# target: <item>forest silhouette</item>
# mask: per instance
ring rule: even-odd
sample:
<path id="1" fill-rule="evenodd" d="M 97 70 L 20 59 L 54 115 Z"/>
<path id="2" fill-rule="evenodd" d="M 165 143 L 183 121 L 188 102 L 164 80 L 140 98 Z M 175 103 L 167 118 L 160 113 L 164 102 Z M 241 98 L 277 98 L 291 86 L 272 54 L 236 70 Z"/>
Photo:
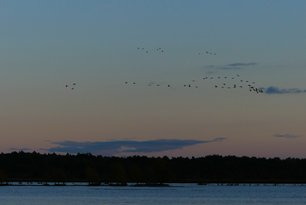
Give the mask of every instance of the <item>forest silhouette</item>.
<path id="1" fill-rule="evenodd" d="M 91 185 L 125 185 L 128 183 L 135 183 L 135 185 L 161 185 L 169 183 L 196 183 L 200 184 L 215 183 L 306 183 L 306 159 L 290 158 L 285 159 L 275 158 L 267 158 L 224 156 L 214 155 L 203 157 L 193 158 L 175 157 L 171 158 L 165 157 L 150 157 L 142 156 L 120 157 L 112 157 L 96 156 L 91 154 L 61 155 L 53 153 L 46 154 L 42 154 L 35 152 L 30 153 L 20 152 L 0 153 L 0 185 L 7 185 L 12 182 L 31 182 L 64 184 L 68 182 L 85 182 Z"/>

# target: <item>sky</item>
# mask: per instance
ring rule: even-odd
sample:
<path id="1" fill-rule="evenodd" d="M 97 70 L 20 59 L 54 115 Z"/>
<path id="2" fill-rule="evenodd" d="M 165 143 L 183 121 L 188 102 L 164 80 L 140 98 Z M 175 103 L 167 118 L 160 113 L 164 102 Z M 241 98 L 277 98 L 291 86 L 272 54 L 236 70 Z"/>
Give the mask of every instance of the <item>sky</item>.
<path id="1" fill-rule="evenodd" d="M 202 1 L 194 0 L 134 0 L 130 1 L 118 0 L 56 0 L 52 1 L 42 0 L 19 1 L 15 0 L 0 0 L 0 152 L 27 151 L 68 153 L 89 152 L 96 154 L 124 156 L 137 154 L 151 156 L 203 156 L 212 154 L 246 156 L 275 157 L 306 157 L 306 108 L 306 1 L 264 0 L 253 1 L 237 0 Z M 263 93 L 249 92 L 246 81 L 253 82 L 256 88 L 262 89 Z M 241 84 L 243 88 L 232 88 Z M 225 88 L 220 87 L 226 82 Z"/>

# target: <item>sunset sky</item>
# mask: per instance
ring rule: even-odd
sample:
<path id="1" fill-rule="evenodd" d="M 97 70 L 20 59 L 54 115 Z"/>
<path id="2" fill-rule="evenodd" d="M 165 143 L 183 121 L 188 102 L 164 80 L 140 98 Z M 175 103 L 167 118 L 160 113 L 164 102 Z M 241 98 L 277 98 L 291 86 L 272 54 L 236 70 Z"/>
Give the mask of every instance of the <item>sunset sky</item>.
<path id="1" fill-rule="evenodd" d="M 56 152 L 90 152 L 98 154 L 126 156 L 134 154 L 180 156 L 202 156 L 210 154 L 259 156 L 272 157 L 306 157 L 306 0 L 258 0 L 254 1 L 236 0 L 203 1 L 191 0 L 103 0 L 30 0 L 26 1 L 0 0 L 0 152 L 23 151 Z M 252 82 L 265 91 L 259 94 L 250 91 L 244 83 L 243 88 L 232 88 L 234 84 L 241 85 L 240 80 Z M 232 89 L 221 88 L 223 82 Z M 191 88 L 183 86 L 191 84 Z"/>

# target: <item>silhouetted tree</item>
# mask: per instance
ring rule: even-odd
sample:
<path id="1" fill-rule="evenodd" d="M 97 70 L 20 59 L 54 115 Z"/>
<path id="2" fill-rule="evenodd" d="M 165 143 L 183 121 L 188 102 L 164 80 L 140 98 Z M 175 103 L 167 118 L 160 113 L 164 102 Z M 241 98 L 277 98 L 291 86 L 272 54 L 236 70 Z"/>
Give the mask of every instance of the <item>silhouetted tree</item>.
<path id="1" fill-rule="evenodd" d="M 11 152 L 13 153 L 0 154 L 0 184 L 5 184 L 9 181 L 19 182 L 24 181 L 28 182 L 35 181 L 43 183 L 50 182 L 55 182 L 59 184 L 63 184 L 70 181 L 87 182 L 91 185 L 98 185 L 103 182 L 110 184 L 119 184 L 123 185 L 129 182 L 148 184 L 154 184 L 176 182 L 196 182 L 207 183 L 211 182 L 220 183 L 258 183 L 306 183 L 306 159 L 289 158 L 285 159 L 273 158 L 240 157 L 232 156 L 222 156 L 216 155 L 194 158 L 175 157 L 177 158 L 135 156 L 127 158 L 95 156 L 90 154 L 62 155 L 58 155 L 54 153 L 46 154 L 18 152 Z"/>
<path id="2" fill-rule="evenodd" d="M 85 171 L 86 179 L 88 180 L 88 184 L 92 186 L 99 185 L 101 184 L 101 179 L 99 174 L 96 169 L 95 169 L 91 167 L 87 167 Z"/>
<path id="3" fill-rule="evenodd" d="M 3 170 L 0 170 L 0 185 L 6 185 L 7 184 L 7 180 L 8 180 L 7 176 Z"/>

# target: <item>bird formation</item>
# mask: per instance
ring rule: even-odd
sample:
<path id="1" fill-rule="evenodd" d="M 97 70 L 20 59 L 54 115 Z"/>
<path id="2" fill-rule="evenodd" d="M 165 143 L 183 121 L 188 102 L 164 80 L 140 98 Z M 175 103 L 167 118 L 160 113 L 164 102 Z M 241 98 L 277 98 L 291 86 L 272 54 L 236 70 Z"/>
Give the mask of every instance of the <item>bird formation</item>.
<path id="1" fill-rule="evenodd" d="M 178 85 L 176 83 L 176 85 L 165 83 L 160 83 L 153 81 L 144 84 L 144 85 L 152 87 L 157 87 L 176 88 L 180 88 L 178 87 L 187 88 L 196 88 L 196 89 L 201 87 L 201 81 L 204 82 L 208 82 L 210 83 L 212 88 L 219 89 L 228 89 L 226 90 L 235 89 L 246 89 L 250 92 L 254 93 L 259 94 L 264 92 L 264 89 L 257 86 L 256 87 L 256 82 L 244 79 L 241 78 L 239 74 L 234 75 L 236 76 L 205 76 L 200 79 L 196 80 L 197 79 L 190 80 L 189 82 Z M 131 85 L 132 86 L 137 84 L 138 83 L 132 81 L 132 82 L 127 81 L 123 84 L 127 85 Z"/>
<path id="2" fill-rule="evenodd" d="M 231 89 L 246 88 L 248 91 L 253 92 L 258 94 L 264 92 L 263 88 L 258 88 L 260 87 L 256 86 L 256 82 L 247 80 L 246 79 L 242 79 L 239 74 L 234 75 L 236 76 L 208 76 L 201 78 L 204 80 L 213 80 L 212 82 L 214 86 L 212 87 L 216 88 L 227 89 Z"/>
<path id="3" fill-rule="evenodd" d="M 138 51 L 143 53 L 146 54 L 151 54 L 156 53 L 161 54 L 165 52 L 165 49 L 160 47 L 156 48 L 149 48 L 141 47 L 137 47 L 137 49 Z M 216 52 L 208 51 L 210 50 L 206 50 L 204 51 L 200 51 L 196 54 L 203 56 L 205 55 L 208 56 L 206 55 L 212 56 L 216 56 L 217 54 Z"/>
<path id="4" fill-rule="evenodd" d="M 136 85 L 136 82 L 131 82 L 125 81 L 125 84 L 128 85 Z"/>
<path id="5" fill-rule="evenodd" d="M 153 81 L 146 83 L 143 85 L 150 87 L 169 87 L 167 88 L 173 87 L 173 86 L 169 84 L 161 83 Z M 127 86 L 133 86 L 141 84 L 142 83 L 138 83 L 131 81 L 133 82 L 126 81 L 123 83 Z"/>
<path id="6" fill-rule="evenodd" d="M 218 55 L 214 52 L 208 51 L 202 52 L 204 51 L 200 51 L 199 50 L 198 55 L 208 55 L 213 56 Z"/>
<path id="7" fill-rule="evenodd" d="M 264 89 L 256 86 L 256 82 L 248 80 L 241 78 L 240 74 L 230 76 L 228 75 L 214 75 L 204 76 L 199 79 L 195 79 L 188 81 L 190 82 L 179 84 L 181 85 L 176 85 L 168 83 L 160 83 L 155 81 L 151 81 L 144 84 L 142 83 L 138 83 L 135 81 L 125 81 L 123 85 L 130 86 L 143 85 L 151 87 L 155 87 L 178 88 L 180 87 L 185 88 L 200 88 L 201 84 L 199 83 L 202 81 L 209 82 L 213 85 L 210 87 L 217 89 L 246 89 L 250 92 L 257 93 L 257 94 L 264 93 Z M 162 47 L 156 48 L 151 48 L 137 47 L 137 50 L 146 54 L 153 53 L 164 53 L 165 51 Z M 198 52 L 198 55 L 214 55 L 212 56 L 218 55 L 214 52 L 210 51 L 206 50 L 207 51 L 202 51 Z M 75 90 L 77 84 L 75 83 L 66 84 L 65 87 L 71 90 Z"/>
<path id="8" fill-rule="evenodd" d="M 155 53 L 161 54 L 165 52 L 165 49 L 160 47 L 158 48 L 151 48 L 137 47 L 137 50 L 141 52 L 146 54 Z"/>
<path id="9" fill-rule="evenodd" d="M 75 90 L 77 85 L 74 81 L 73 83 L 67 84 L 66 83 L 65 88 L 72 90 Z"/>

